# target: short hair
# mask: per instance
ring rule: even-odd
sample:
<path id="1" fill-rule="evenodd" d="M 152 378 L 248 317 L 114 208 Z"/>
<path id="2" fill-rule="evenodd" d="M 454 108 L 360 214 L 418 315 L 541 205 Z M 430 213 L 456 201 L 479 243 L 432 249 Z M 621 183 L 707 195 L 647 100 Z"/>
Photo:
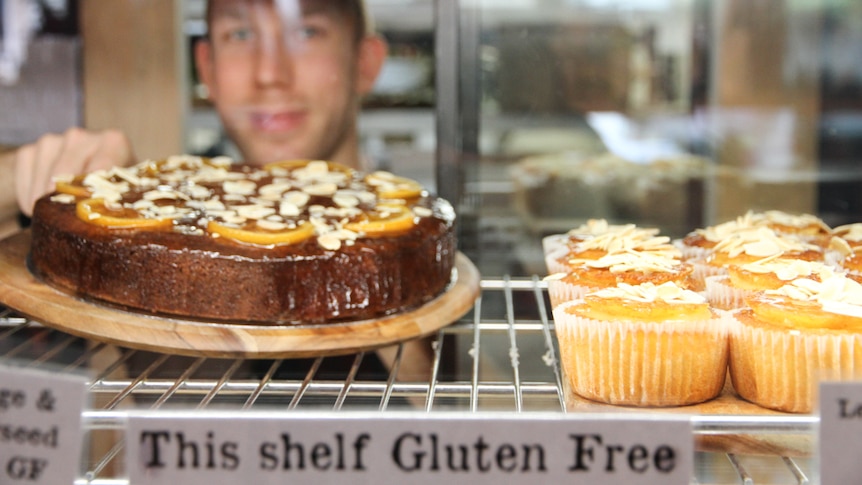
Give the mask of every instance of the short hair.
<path id="1" fill-rule="evenodd" d="M 364 0 L 312 0 L 316 2 L 325 1 L 336 11 L 343 15 L 352 25 L 355 36 L 355 40 L 358 42 L 364 37 L 375 30 L 367 12 Z M 207 0 L 206 5 L 206 20 L 208 28 L 212 21 L 212 8 L 213 0 Z"/>

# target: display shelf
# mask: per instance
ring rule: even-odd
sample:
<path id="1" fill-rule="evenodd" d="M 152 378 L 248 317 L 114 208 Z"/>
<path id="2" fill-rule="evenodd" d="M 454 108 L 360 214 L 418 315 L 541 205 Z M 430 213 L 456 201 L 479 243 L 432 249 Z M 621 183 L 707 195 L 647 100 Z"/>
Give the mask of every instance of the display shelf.
<path id="1" fill-rule="evenodd" d="M 86 455 L 76 483 L 125 484 L 122 459 L 124 425 L 129 410 L 219 410 L 240 413 L 258 410 L 282 410 L 287 413 L 308 410 L 344 413 L 360 411 L 435 413 L 568 413 L 566 392 L 558 361 L 558 352 L 544 283 L 538 278 L 505 278 L 481 280 L 481 294 L 467 316 L 427 338 L 433 360 L 417 364 L 405 343 L 383 351 L 370 351 L 353 355 L 296 360 L 264 360 L 199 358 L 162 354 L 121 348 L 78 338 L 46 327 L 9 309 L 0 309 L 0 363 L 67 373 L 87 372 L 91 403 L 83 413 Z M 730 447 L 726 451 L 698 450 L 692 483 L 807 483 L 816 475 L 815 462 L 808 453 L 753 452 L 740 453 Z M 818 417 L 807 415 L 691 415 L 696 442 L 715 439 L 726 442 L 795 437 L 812 444 Z"/>

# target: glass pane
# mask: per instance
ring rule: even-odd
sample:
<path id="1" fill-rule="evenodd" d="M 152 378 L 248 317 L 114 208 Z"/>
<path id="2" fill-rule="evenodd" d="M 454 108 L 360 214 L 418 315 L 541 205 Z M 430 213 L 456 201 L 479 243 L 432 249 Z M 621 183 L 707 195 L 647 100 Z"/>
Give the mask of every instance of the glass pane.
<path id="1" fill-rule="evenodd" d="M 475 201 L 476 222 L 466 233 L 465 247 L 478 248 L 471 255 L 485 274 L 544 274 L 540 238 L 571 229 L 592 218 L 659 228 L 666 235 L 679 238 L 693 229 L 729 220 L 754 209 L 819 214 L 830 226 L 858 221 L 860 213 L 859 184 L 862 174 L 858 167 L 862 137 L 859 97 L 862 71 L 858 66 L 862 41 L 861 6 L 852 2 L 657 0 L 487 0 L 461 3 L 465 18 L 476 19 L 476 28 L 463 27 L 481 39 L 475 60 L 461 59 L 461 69 L 474 70 L 479 80 L 479 159 L 475 177 L 466 181 L 467 200 Z"/>

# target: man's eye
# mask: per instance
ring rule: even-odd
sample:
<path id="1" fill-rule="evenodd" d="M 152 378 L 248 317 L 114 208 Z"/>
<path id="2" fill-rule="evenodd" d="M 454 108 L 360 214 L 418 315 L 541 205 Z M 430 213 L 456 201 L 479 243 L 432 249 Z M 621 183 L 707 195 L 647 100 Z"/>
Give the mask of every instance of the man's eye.
<path id="1" fill-rule="evenodd" d="M 225 32 L 223 35 L 224 40 L 231 42 L 242 42 L 250 40 L 254 37 L 254 33 L 252 29 L 244 28 L 234 28 L 236 29 L 231 29 Z"/>
<path id="2" fill-rule="evenodd" d="M 311 26 L 303 26 L 297 30 L 297 36 L 302 39 L 310 39 L 321 36 L 324 32 L 319 27 Z"/>

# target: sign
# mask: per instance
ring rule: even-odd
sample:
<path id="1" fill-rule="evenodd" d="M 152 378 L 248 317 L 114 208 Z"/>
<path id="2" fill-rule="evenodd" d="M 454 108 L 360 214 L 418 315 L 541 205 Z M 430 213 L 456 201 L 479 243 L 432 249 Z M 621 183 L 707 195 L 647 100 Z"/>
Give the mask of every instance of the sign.
<path id="1" fill-rule="evenodd" d="M 80 376 L 6 366 L 0 366 L 0 484 L 48 484 L 73 483 L 80 467 L 82 439 L 81 416 L 86 400 L 87 382 L 85 377 Z"/>
<path id="2" fill-rule="evenodd" d="M 862 475 L 862 382 L 822 382 L 820 386 L 820 410 L 819 447 L 821 483 L 828 484 L 838 484 L 857 483 Z"/>
<path id="3" fill-rule="evenodd" d="M 182 483 L 186 485 L 315 483 L 400 483 L 423 484 L 539 483 L 644 484 L 688 484 L 693 474 L 694 449 L 690 420 L 676 416 L 593 415 L 573 417 L 562 414 L 497 415 L 483 416 L 435 414 L 297 413 L 172 413 L 133 413 L 128 421 L 126 466 L 131 484 Z"/>

